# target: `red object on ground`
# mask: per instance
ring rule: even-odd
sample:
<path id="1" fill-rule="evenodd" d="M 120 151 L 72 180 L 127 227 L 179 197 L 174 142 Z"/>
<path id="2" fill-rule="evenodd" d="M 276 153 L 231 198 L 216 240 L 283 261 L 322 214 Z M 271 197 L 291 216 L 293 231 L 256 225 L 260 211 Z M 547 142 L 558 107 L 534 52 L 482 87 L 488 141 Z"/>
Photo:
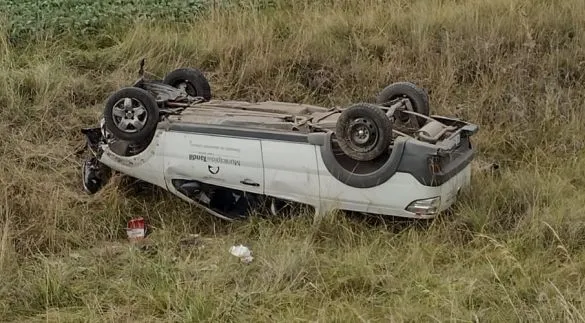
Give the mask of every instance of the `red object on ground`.
<path id="1" fill-rule="evenodd" d="M 140 217 L 136 218 L 134 218 L 128 221 L 127 235 L 130 240 L 137 240 L 141 239 L 145 237 L 145 233 L 146 231 L 144 218 Z"/>

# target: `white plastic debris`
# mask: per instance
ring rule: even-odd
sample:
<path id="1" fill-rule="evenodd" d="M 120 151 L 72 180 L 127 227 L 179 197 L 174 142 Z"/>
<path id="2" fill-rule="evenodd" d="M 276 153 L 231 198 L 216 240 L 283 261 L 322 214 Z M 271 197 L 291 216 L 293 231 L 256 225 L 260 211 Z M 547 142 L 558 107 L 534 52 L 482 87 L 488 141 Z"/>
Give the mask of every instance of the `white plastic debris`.
<path id="1" fill-rule="evenodd" d="M 248 248 L 242 245 L 237 245 L 239 246 L 232 246 L 230 249 L 230 253 L 235 256 L 239 258 L 242 262 L 246 263 L 250 263 L 253 259 L 251 252 Z"/>

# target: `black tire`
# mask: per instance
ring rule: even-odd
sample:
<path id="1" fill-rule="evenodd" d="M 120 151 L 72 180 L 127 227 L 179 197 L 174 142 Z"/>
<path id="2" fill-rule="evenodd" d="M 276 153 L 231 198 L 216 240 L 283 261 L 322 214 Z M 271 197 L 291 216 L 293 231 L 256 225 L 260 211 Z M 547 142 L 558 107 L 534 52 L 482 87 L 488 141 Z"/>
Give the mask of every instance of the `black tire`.
<path id="1" fill-rule="evenodd" d="M 396 82 L 385 87 L 378 95 L 376 99 L 376 104 L 383 105 L 397 98 L 408 98 L 413 106 L 414 111 L 429 117 L 430 111 L 430 107 L 428 95 L 425 91 L 414 84 L 410 82 Z M 427 122 L 427 119 L 421 117 L 417 117 L 417 121 L 421 126 Z M 400 121 L 408 121 L 408 116 L 406 118 Z"/>
<path id="2" fill-rule="evenodd" d="M 339 117 L 336 126 L 336 136 L 339 145 L 343 152 L 353 159 L 360 161 L 369 161 L 378 157 L 387 151 L 392 139 L 392 125 L 390 120 L 381 108 L 375 105 L 364 103 L 359 103 L 351 106 L 343 111 Z M 373 139 L 367 136 L 365 143 L 356 142 L 354 125 L 368 130 L 367 135 L 374 135 Z"/>
<path id="3" fill-rule="evenodd" d="M 113 136 L 119 139 L 135 143 L 142 143 L 150 138 L 156 129 L 159 119 L 159 109 L 156 100 L 153 95 L 143 89 L 135 87 L 127 87 L 119 90 L 111 95 L 107 100 L 104 113 L 105 126 Z M 143 110 L 138 107 L 132 108 L 132 119 L 143 122 L 142 126 L 132 131 L 121 129 L 117 124 L 123 119 L 128 119 L 127 115 L 123 117 L 118 115 L 114 116 L 115 106 L 123 102 L 125 98 L 131 99 L 134 105 L 140 104 L 146 114 L 144 118 L 136 117 L 135 112 Z"/>
<path id="4" fill-rule="evenodd" d="M 174 87 L 178 87 L 180 83 L 186 82 L 187 84 L 186 92 L 191 96 L 198 96 L 202 97 L 208 102 L 211 98 L 211 90 L 210 85 L 207 79 L 200 70 L 193 68 L 179 68 L 168 73 L 163 79 L 163 83 L 170 85 Z"/>

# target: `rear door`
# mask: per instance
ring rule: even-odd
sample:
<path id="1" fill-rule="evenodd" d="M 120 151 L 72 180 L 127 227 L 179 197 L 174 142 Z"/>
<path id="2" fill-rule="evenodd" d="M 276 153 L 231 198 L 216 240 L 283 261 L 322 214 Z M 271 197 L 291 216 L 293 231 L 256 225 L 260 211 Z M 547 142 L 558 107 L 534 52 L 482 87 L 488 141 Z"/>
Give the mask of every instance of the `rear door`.
<path id="1" fill-rule="evenodd" d="M 165 177 L 168 185 L 174 179 L 180 179 L 195 180 L 228 188 L 261 194 L 264 192 L 264 175 L 260 140 L 210 135 L 206 135 L 182 132 L 168 132 L 165 144 Z"/>
<path id="2" fill-rule="evenodd" d="M 262 140 L 262 150 L 265 173 L 265 194 L 282 199 L 310 205 L 314 207 L 319 207 L 319 179 L 317 167 L 316 146 L 304 143 L 286 142 L 267 140 Z"/>

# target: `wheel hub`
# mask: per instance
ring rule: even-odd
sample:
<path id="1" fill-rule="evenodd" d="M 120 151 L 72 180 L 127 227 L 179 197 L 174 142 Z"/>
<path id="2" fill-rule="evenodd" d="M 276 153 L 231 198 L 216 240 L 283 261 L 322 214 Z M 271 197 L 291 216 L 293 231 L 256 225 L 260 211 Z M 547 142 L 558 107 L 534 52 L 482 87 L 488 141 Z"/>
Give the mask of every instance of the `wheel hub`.
<path id="1" fill-rule="evenodd" d="M 351 138 L 351 143 L 357 148 L 361 150 L 369 150 L 376 144 L 377 140 L 377 134 L 375 126 L 372 121 L 367 118 L 355 118 L 351 123 L 349 127 L 349 138 Z"/>
<path id="2" fill-rule="evenodd" d="M 353 136 L 353 140 L 357 142 L 355 143 L 363 144 L 367 142 L 370 137 L 370 133 L 368 129 L 362 125 L 358 125 L 354 131 Z"/>
<path id="3" fill-rule="evenodd" d="M 148 119 L 146 109 L 140 101 L 132 98 L 124 98 L 115 103 L 112 112 L 113 120 L 117 128 L 125 132 L 132 133 L 139 131 L 146 125 L 147 117 Z"/>

